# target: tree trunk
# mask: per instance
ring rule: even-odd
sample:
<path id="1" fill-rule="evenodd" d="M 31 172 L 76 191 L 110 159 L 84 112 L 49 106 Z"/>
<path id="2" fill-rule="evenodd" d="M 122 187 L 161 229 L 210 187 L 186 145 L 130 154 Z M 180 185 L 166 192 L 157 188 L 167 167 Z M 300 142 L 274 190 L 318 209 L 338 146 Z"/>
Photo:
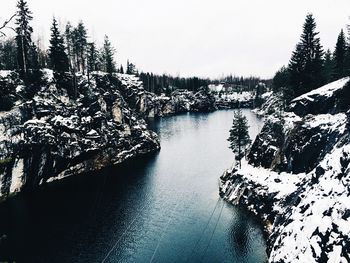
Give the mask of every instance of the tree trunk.
<path id="1" fill-rule="evenodd" d="M 21 32 L 21 40 L 22 52 L 23 68 L 23 70 L 26 77 L 27 74 L 27 68 L 26 61 L 26 57 L 24 49 L 24 46 L 23 35 Z"/>

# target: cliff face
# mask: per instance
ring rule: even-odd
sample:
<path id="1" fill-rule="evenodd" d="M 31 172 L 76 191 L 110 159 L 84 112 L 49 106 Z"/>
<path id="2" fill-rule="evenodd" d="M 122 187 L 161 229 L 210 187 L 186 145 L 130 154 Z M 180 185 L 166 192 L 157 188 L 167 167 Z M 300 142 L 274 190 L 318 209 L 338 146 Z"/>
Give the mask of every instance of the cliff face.
<path id="1" fill-rule="evenodd" d="M 225 172 L 221 179 L 220 194 L 231 203 L 243 205 L 266 220 L 270 235 L 268 240 L 269 262 L 350 262 L 350 187 L 350 132 L 349 90 L 348 77 L 325 86 L 299 97 L 292 101 L 289 112 L 273 117 L 269 117 L 264 127 L 254 142 L 241 170 L 232 169 Z"/>
<path id="2" fill-rule="evenodd" d="M 90 80 L 83 76 L 77 76 L 77 99 L 71 99 L 64 88 L 58 88 L 51 71 L 45 70 L 44 75 L 44 83 L 32 100 L 18 103 L 11 111 L 0 113 L 0 194 L 1 200 L 16 192 L 32 189 L 43 184 L 69 176 L 97 170 L 107 166 L 122 162 L 132 157 L 148 153 L 161 148 L 155 133 L 147 129 L 146 123 L 128 103 L 119 90 L 121 83 L 121 76 L 110 77 L 101 73 L 95 73 L 91 75 Z M 131 89 L 135 88 L 132 77 L 124 76 L 124 87 Z"/>
<path id="3" fill-rule="evenodd" d="M 142 83 L 137 77 L 118 74 L 120 82 L 118 85 L 124 98 L 128 101 L 129 105 L 145 117 L 159 117 L 172 115 L 180 113 L 191 112 L 209 112 L 217 110 L 215 98 L 209 90 L 203 87 L 196 93 L 186 90 L 176 90 L 169 95 L 170 96 L 162 95 L 158 96 L 153 93 L 144 90 Z M 132 88 L 130 88 L 129 82 L 133 82 Z"/>

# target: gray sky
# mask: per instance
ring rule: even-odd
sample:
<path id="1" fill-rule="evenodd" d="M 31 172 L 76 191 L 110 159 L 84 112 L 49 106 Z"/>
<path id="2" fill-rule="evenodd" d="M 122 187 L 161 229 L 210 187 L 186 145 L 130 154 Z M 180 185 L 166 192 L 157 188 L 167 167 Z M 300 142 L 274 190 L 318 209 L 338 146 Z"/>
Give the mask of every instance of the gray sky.
<path id="1" fill-rule="evenodd" d="M 51 21 L 54 14 L 63 23 L 69 20 L 75 23 L 82 19 L 89 30 L 89 35 L 100 43 L 106 33 L 118 51 L 116 58 L 118 63 L 125 63 L 127 57 L 143 70 L 161 73 L 179 74 L 183 76 L 195 75 L 200 76 L 217 77 L 223 74 L 252 75 L 264 77 L 271 77 L 278 68 L 287 63 L 296 44 L 299 39 L 306 14 L 311 11 L 315 16 L 323 47 L 334 49 L 337 36 L 342 28 L 350 21 L 350 0 L 344 0 L 173 0 L 32 0 L 28 0 L 29 7 L 33 11 L 34 19 L 33 25 L 35 34 L 44 36 L 48 40 Z M 14 12 L 16 0 L 1 0 L 0 9 L 0 23 Z"/>

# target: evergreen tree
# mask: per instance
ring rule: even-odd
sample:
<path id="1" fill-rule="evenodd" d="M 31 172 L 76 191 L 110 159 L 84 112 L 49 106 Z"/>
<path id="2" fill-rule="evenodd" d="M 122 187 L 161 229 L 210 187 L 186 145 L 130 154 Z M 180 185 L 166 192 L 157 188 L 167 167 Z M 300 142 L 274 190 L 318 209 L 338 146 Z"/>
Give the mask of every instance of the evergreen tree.
<path id="1" fill-rule="evenodd" d="M 16 26 L 17 24 L 16 31 L 17 55 L 18 65 L 23 74 L 26 75 L 28 70 L 30 66 L 29 54 L 32 48 L 32 41 L 31 37 L 33 30 L 31 26 L 30 27 L 30 22 L 33 18 L 32 13 L 29 9 L 25 0 L 18 0 L 17 5 L 18 10 L 17 13 Z"/>
<path id="2" fill-rule="evenodd" d="M 73 31 L 71 35 L 73 47 L 73 51 L 77 70 L 83 72 L 81 73 L 85 74 L 86 66 L 87 36 L 87 32 L 84 25 L 82 21 L 80 21 L 77 27 L 73 29 Z"/>
<path id="3" fill-rule="evenodd" d="M 320 33 L 315 31 L 316 29 L 316 24 L 315 20 L 312 15 L 313 14 L 308 14 L 306 18 L 305 22 L 303 26 L 303 31 L 300 42 L 297 44 L 296 49 L 293 53 L 289 65 L 290 81 L 290 85 L 294 90 L 295 95 L 298 96 L 309 91 L 319 87 L 324 83 L 323 70 L 323 52 L 319 37 L 316 36 Z"/>
<path id="4" fill-rule="evenodd" d="M 65 36 L 65 40 L 67 48 L 67 52 L 69 65 L 69 68 L 72 73 L 75 72 L 76 72 L 74 59 L 73 52 L 73 41 L 72 43 L 73 37 L 73 28 L 69 21 L 66 25 L 64 36 Z"/>
<path id="5" fill-rule="evenodd" d="M 325 54 L 324 63 L 324 74 L 325 82 L 326 84 L 331 82 L 333 79 L 334 62 L 332 54 L 330 50 L 328 49 Z"/>
<path id="6" fill-rule="evenodd" d="M 94 42 L 90 42 L 92 43 L 88 43 L 88 48 L 87 63 L 88 73 L 99 70 L 100 68 L 98 57 L 99 57 L 98 51 Z"/>
<path id="7" fill-rule="evenodd" d="M 39 52 L 37 46 L 33 43 L 31 43 L 29 47 L 28 58 L 29 63 L 30 61 L 30 65 L 31 69 L 36 70 L 40 69 L 39 60 Z"/>
<path id="8" fill-rule="evenodd" d="M 241 169 L 241 160 L 244 155 L 244 151 L 247 146 L 251 141 L 249 136 L 248 129 L 249 128 L 247 119 L 242 113 L 241 109 L 238 109 L 234 114 L 232 127 L 230 130 L 230 134 L 228 140 L 230 142 L 230 146 L 229 147 L 233 152 L 236 156 L 236 160 L 239 160 L 239 165 Z"/>
<path id="9" fill-rule="evenodd" d="M 68 57 L 65 51 L 64 41 L 59 31 L 57 22 L 55 18 L 53 18 L 53 20 L 51 30 L 51 35 L 49 52 L 49 56 L 51 64 L 52 69 L 56 72 L 59 73 L 63 73 L 68 71 L 69 69 Z"/>
<path id="10" fill-rule="evenodd" d="M 15 83 L 11 82 L 7 77 L 4 77 L 0 76 L 0 111 L 6 111 L 10 110 L 13 106 L 15 100 L 13 95 L 16 87 Z"/>
<path id="11" fill-rule="evenodd" d="M 124 74 L 124 70 L 122 65 L 121 64 L 119 72 L 122 74 Z"/>
<path id="12" fill-rule="evenodd" d="M 348 34 L 347 43 L 346 53 L 345 66 L 345 72 L 346 76 L 350 76 L 350 25 L 347 25 Z"/>
<path id="13" fill-rule="evenodd" d="M 129 60 L 127 60 L 127 67 L 126 74 L 130 74 L 137 75 L 137 73 L 136 66 L 132 63 L 129 62 Z M 162 81 L 164 79 L 163 77 Z"/>
<path id="14" fill-rule="evenodd" d="M 17 48 L 15 39 L 11 38 L 9 38 L 0 43 L 0 69 L 3 70 L 13 70 L 17 68 Z"/>
<path id="15" fill-rule="evenodd" d="M 115 73 L 116 71 L 116 66 L 114 60 L 115 51 L 110 42 L 108 36 L 105 36 L 104 41 L 104 43 L 102 51 L 102 59 L 104 71 L 110 74 Z"/>
<path id="16" fill-rule="evenodd" d="M 284 66 L 282 68 L 277 71 L 273 79 L 272 86 L 273 86 L 273 90 L 274 92 L 278 92 L 281 91 L 282 88 L 284 88 L 288 87 L 289 83 L 289 73 L 288 69 Z"/>
<path id="17" fill-rule="evenodd" d="M 338 79 L 342 78 L 346 76 L 346 55 L 347 47 L 346 42 L 345 35 L 343 30 L 341 30 L 337 40 L 336 47 L 334 53 L 334 70 L 333 75 L 334 79 Z"/>

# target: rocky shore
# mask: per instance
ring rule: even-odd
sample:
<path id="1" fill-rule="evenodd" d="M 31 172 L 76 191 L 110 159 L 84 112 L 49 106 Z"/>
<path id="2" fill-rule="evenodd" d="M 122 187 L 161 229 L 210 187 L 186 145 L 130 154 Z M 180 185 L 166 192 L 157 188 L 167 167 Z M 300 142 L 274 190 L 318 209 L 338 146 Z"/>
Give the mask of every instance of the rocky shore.
<path id="1" fill-rule="evenodd" d="M 240 170 L 233 168 L 226 171 L 221 178 L 220 193 L 223 198 L 236 205 L 242 205 L 265 220 L 268 234 L 268 246 L 269 262 L 350 262 L 350 211 L 349 207 L 350 199 L 350 129 L 350 110 L 341 102 L 348 98 L 349 90 L 348 77 L 327 85 L 297 98 L 292 101 L 288 111 L 268 118 L 261 132 L 255 140 Z"/>

